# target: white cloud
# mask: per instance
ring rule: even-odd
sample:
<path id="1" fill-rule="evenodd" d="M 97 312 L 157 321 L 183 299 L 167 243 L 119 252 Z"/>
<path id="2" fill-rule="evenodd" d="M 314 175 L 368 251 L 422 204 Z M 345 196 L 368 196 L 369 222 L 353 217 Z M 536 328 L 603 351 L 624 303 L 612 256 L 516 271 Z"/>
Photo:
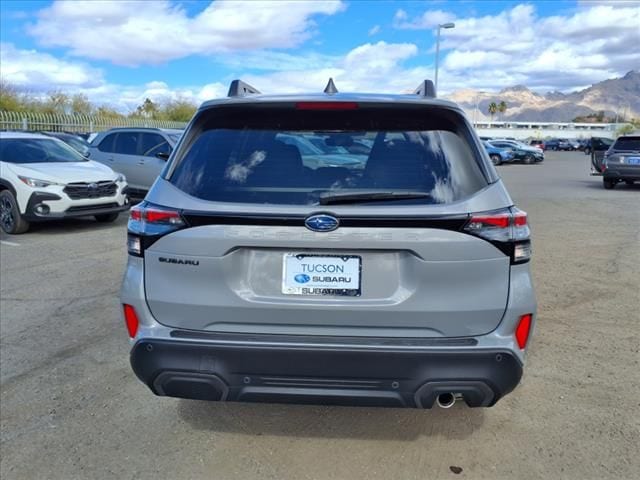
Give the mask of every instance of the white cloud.
<path id="1" fill-rule="evenodd" d="M 218 82 L 198 86 L 178 87 L 173 87 L 161 81 L 153 81 L 143 85 L 128 85 L 106 84 L 94 89 L 84 90 L 90 100 L 97 104 L 105 103 L 123 112 L 131 111 L 147 98 L 159 103 L 171 100 L 183 99 L 198 104 L 210 99 L 224 97 L 227 92 L 228 86 Z"/>
<path id="2" fill-rule="evenodd" d="M 313 52 L 293 54 L 289 53 L 265 50 L 258 51 L 242 52 L 231 54 L 218 55 L 215 59 L 228 67 L 242 70 L 248 68 L 255 70 L 267 70 L 271 71 L 294 70 L 303 70 L 320 69 L 328 67 L 339 61 L 341 57 L 321 54 Z"/>
<path id="3" fill-rule="evenodd" d="M 640 65 L 640 51 L 633 46 L 640 44 L 640 8 L 626 3 L 585 5 L 564 16 L 540 17 L 532 5 L 519 5 L 492 16 L 456 17 L 456 28 L 443 32 L 440 80 L 440 90 L 442 94 L 465 88 L 496 90 L 521 83 L 540 91 L 577 89 L 605 79 L 620 76 Z M 393 43 L 378 41 L 357 45 L 342 54 L 328 55 L 311 51 L 285 52 L 260 48 L 217 53 L 215 59 L 233 71 L 233 78 L 242 78 L 265 93 L 304 92 L 321 92 L 329 77 L 333 77 L 339 90 L 392 93 L 411 91 L 424 79 L 433 77 L 432 55 L 419 50 L 415 43 Z M 107 83 L 101 72 L 85 64 L 34 51 L 20 50 L 2 45 L 2 75 L 28 88 L 66 88 L 85 92 L 94 102 L 112 104 L 126 112 L 148 97 L 155 101 L 181 97 L 197 102 L 226 95 L 229 78 L 219 78 L 208 84 L 194 83 L 179 87 L 160 81 L 139 85 L 118 85 Z M 111 4 L 116 13 L 105 12 L 99 19 L 104 24 L 116 23 L 116 30 L 121 29 L 120 3 Z M 396 15 L 397 22 L 416 22 L 400 10 Z M 119 54 L 125 56 L 135 43 L 127 46 L 119 45 Z M 226 23 L 224 29 L 237 32 L 238 23 Z M 162 8 L 180 8 L 161 2 Z M 177 13 L 177 21 L 187 16 L 183 13 Z M 416 32 L 417 39 L 425 32 Z"/>
<path id="4" fill-rule="evenodd" d="M 14 45 L 9 43 L 0 43 L 0 63 L 2 67 L 0 73 L 2 79 L 19 87 L 27 88 L 38 91 L 55 89 L 76 88 L 91 88 L 104 83 L 102 71 L 82 63 L 72 62 L 57 58 L 52 55 L 32 50 L 16 49 Z"/>
<path id="5" fill-rule="evenodd" d="M 381 29 L 380 25 L 374 25 L 370 30 L 369 28 L 368 34 L 369 36 L 373 36 L 377 34 L 381 31 Z"/>
<path id="6" fill-rule="evenodd" d="M 144 64 L 158 64 L 191 55 L 220 53 L 235 51 L 296 47 L 315 34 L 315 24 L 313 18 L 318 15 L 332 15 L 346 8 L 339 0 L 302 0 L 294 2 L 277 1 L 223 0 L 212 2 L 200 13 L 192 17 L 179 5 L 166 0 L 150 1 L 128 0 L 114 2 L 98 0 L 84 1 L 69 1 L 59 0 L 38 13 L 38 21 L 28 27 L 29 34 L 35 37 L 43 47 L 67 47 L 73 55 L 109 61 L 116 64 L 132 66 Z"/>
<path id="7" fill-rule="evenodd" d="M 262 75 L 250 75 L 244 76 L 247 81 L 263 92 L 267 93 L 304 92 L 322 92 L 329 78 L 333 78 L 339 91 L 351 91 L 397 93 L 413 89 L 425 78 L 430 77 L 431 69 L 425 67 L 405 68 L 402 63 L 419 54 L 416 44 L 406 43 L 392 44 L 381 41 L 374 44 L 368 43 L 358 46 L 330 65 L 317 69 L 301 71 L 291 69 Z"/>
<path id="8" fill-rule="evenodd" d="M 478 88 L 495 90 L 516 84 L 523 84 L 538 90 L 574 90 L 608 78 L 619 76 L 640 65 L 640 50 L 634 47 L 640 44 L 640 2 L 585 3 L 570 14 L 540 17 L 532 4 L 521 4 L 494 15 L 462 17 L 455 18 L 456 28 L 443 31 L 441 49 L 440 91 L 446 92 L 462 88 Z M 405 25 L 419 25 L 429 11 L 416 19 L 410 19 L 406 13 L 399 11 L 394 19 L 395 28 L 412 28 Z"/>
<path id="9" fill-rule="evenodd" d="M 412 30 L 431 29 L 436 27 L 441 24 L 454 21 L 456 17 L 454 14 L 440 10 L 426 10 L 421 16 L 411 19 L 405 11 L 400 8 L 396 13 L 393 20 L 393 25 L 395 28 Z"/>
<path id="10" fill-rule="evenodd" d="M 80 62 L 59 59 L 49 54 L 32 50 L 17 49 L 12 43 L 0 43 L 1 79 L 21 90 L 40 96 L 59 89 L 68 93 L 84 93 L 96 105 L 107 104 L 123 112 L 128 112 L 144 101 L 147 97 L 158 102 L 169 100 L 184 99 L 197 103 L 226 95 L 228 86 L 219 82 L 185 87 L 173 87 L 162 81 L 152 81 L 142 85 L 124 85 L 107 83 L 102 71 Z"/>

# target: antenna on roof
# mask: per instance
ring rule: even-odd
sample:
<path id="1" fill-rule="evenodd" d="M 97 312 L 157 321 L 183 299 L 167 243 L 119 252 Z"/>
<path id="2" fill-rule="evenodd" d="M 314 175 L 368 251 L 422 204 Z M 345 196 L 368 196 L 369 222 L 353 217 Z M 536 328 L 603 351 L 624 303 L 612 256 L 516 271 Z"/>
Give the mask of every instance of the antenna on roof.
<path id="1" fill-rule="evenodd" d="M 236 79 L 231 82 L 228 93 L 227 97 L 240 97 L 252 94 L 260 94 L 261 92 L 254 87 L 242 81 L 243 80 Z"/>
<path id="2" fill-rule="evenodd" d="M 326 94 L 331 95 L 338 93 L 338 90 L 332 78 L 330 78 L 324 90 L 325 95 Z"/>
<path id="3" fill-rule="evenodd" d="M 435 98 L 436 96 L 435 88 L 433 83 L 431 80 L 425 79 L 417 88 L 413 93 L 425 98 Z"/>

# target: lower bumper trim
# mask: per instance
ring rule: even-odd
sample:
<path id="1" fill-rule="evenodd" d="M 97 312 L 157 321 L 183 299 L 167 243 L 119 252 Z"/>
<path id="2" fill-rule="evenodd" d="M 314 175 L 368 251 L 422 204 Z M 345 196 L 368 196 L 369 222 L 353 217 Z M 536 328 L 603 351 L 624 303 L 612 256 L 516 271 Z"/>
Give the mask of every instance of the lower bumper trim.
<path id="1" fill-rule="evenodd" d="M 446 393 L 460 394 L 470 407 L 485 407 L 494 405 L 500 398 L 514 389 L 522 377 L 522 364 L 509 350 L 434 349 L 414 350 L 355 349 L 296 345 L 223 345 L 200 342 L 158 339 L 142 339 L 135 344 L 131 352 L 131 364 L 136 375 L 157 395 L 217 401 L 231 401 L 431 408 L 439 394 Z"/>

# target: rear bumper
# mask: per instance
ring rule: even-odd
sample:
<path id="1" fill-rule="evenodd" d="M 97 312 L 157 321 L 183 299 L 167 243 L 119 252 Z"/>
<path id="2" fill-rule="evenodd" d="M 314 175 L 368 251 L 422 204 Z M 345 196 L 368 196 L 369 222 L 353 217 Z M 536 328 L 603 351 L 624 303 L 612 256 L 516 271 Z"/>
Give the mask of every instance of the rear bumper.
<path id="1" fill-rule="evenodd" d="M 640 181 L 640 165 L 617 165 L 613 166 L 609 166 L 603 173 L 604 178 L 610 180 L 623 180 Z"/>
<path id="2" fill-rule="evenodd" d="M 135 374 L 157 395 L 219 401 L 277 402 L 427 408 L 431 408 L 440 393 L 460 393 L 470 407 L 491 406 L 516 387 L 522 377 L 522 363 L 510 350 L 469 348 L 407 348 L 400 345 L 363 345 L 309 344 L 302 341 L 277 341 L 278 336 L 268 335 L 266 341 L 237 342 L 142 338 L 132 348 L 130 359 Z"/>

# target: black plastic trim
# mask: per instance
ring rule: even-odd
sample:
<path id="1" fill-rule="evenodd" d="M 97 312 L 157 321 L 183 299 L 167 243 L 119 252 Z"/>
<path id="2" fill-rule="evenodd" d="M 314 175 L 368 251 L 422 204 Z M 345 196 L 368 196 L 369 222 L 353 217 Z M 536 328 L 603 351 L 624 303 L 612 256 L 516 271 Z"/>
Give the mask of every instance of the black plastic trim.
<path id="1" fill-rule="evenodd" d="M 339 215 L 340 228 L 346 227 L 365 228 L 432 228 L 461 231 L 469 219 L 469 215 L 439 216 L 428 217 L 424 216 L 395 216 L 391 217 L 375 216 L 348 216 Z M 201 212 L 186 210 L 181 213 L 190 227 L 209 225 L 235 225 L 304 227 L 306 218 L 314 213 L 307 215 L 250 214 L 217 212 Z"/>
<path id="2" fill-rule="evenodd" d="M 15 189 L 12 184 L 7 181 L 0 179 L 0 185 L 10 191 L 14 197 L 15 198 L 17 197 Z"/>
<path id="3" fill-rule="evenodd" d="M 86 210 L 68 211 L 57 213 L 50 213 L 42 215 L 35 212 L 35 207 L 43 201 L 54 201 L 62 199 L 59 195 L 41 192 L 33 192 L 29 198 L 25 212 L 24 218 L 30 222 L 47 220 L 52 219 L 59 219 L 89 216 L 112 213 L 124 211 L 130 209 L 130 204 L 126 203 L 121 206 L 110 206 L 106 208 L 96 204 L 95 208 L 87 208 Z"/>
<path id="4" fill-rule="evenodd" d="M 409 350 L 391 346 L 374 346 L 364 347 L 275 343 L 263 344 L 248 341 L 238 344 L 145 338 L 134 344 L 130 358 L 132 367 L 137 376 L 157 395 L 213 400 L 380 406 L 431 408 L 438 393 L 463 393 L 465 402 L 472 407 L 491 406 L 516 387 L 522 377 L 522 364 L 512 351 L 499 349 L 481 350 L 474 348 L 422 348 Z"/>
<path id="5" fill-rule="evenodd" d="M 62 197 L 58 195 L 50 193 L 38 192 L 33 192 L 30 196 L 25 209 L 24 218 L 31 222 L 45 219 L 48 216 L 39 215 L 35 213 L 35 206 L 44 201 L 54 201 L 61 200 Z"/>

